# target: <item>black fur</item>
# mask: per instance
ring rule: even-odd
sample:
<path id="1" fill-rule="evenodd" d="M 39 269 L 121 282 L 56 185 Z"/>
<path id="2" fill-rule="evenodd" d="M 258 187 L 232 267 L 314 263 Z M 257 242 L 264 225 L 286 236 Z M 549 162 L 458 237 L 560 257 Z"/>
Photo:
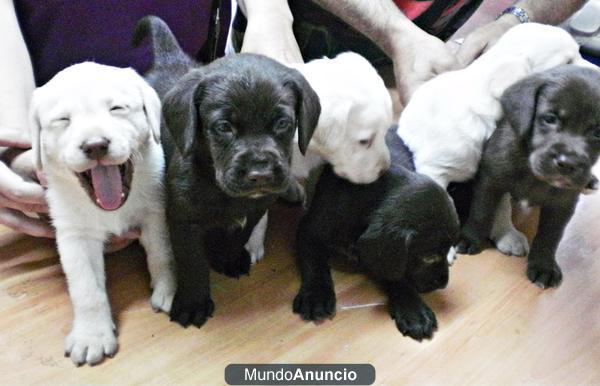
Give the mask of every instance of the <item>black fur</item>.
<path id="1" fill-rule="evenodd" d="M 528 257 L 527 277 L 534 283 L 543 288 L 559 286 L 563 275 L 555 259 L 555 253 L 565 228 L 573 213 L 581 191 L 590 188 L 595 188 L 598 182 L 591 172 L 600 150 L 600 72 L 571 65 L 567 65 L 541 73 L 530 76 L 510 87 L 503 95 L 502 102 L 505 116 L 486 145 L 475 185 L 475 191 L 469 219 L 463 230 L 459 250 L 464 253 L 478 253 L 492 226 L 494 213 L 503 194 L 510 193 L 512 197 L 541 207 L 539 227 Z"/>
<path id="2" fill-rule="evenodd" d="M 428 292 L 446 286 L 448 279 L 448 265 L 446 257 L 450 248 L 458 238 L 459 224 L 451 201 L 446 193 L 429 178 L 410 171 L 410 154 L 405 147 L 399 147 L 391 146 L 392 168 L 377 181 L 367 185 L 355 185 L 335 175 L 329 166 L 325 168 L 317 184 L 315 195 L 307 214 L 301 221 L 297 237 L 297 255 L 301 276 L 301 288 L 294 301 L 293 310 L 306 320 L 318 320 L 334 316 L 336 302 L 332 279 L 328 263 L 328 256 L 341 253 L 355 255 L 368 272 L 381 283 L 389 297 L 389 311 L 399 330 L 404 334 L 418 340 L 431 337 L 437 326 L 435 315 L 419 296 L 417 292 Z"/>
<path id="3" fill-rule="evenodd" d="M 264 56 L 248 54 L 234 55 L 219 59 L 205 66 L 198 66 L 183 54 L 167 26 L 159 18 L 145 18 L 140 24 L 136 36 L 137 42 L 150 31 L 154 40 L 156 62 L 147 78 L 156 89 L 169 90 L 162 94 L 165 135 L 164 147 L 167 158 L 166 188 L 167 192 L 167 220 L 177 268 L 178 287 L 171 311 L 171 319 L 185 326 L 192 324 L 201 327 L 214 310 L 209 287 L 209 264 L 217 271 L 236 278 L 250 271 L 250 258 L 244 247 L 255 225 L 272 203 L 280 196 L 290 200 L 302 200 L 302 189 L 289 173 L 294 133 L 298 127 L 300 148 L 304 152 L 316 126 L 320 111 L 318 97 L 300 73 Z"/>

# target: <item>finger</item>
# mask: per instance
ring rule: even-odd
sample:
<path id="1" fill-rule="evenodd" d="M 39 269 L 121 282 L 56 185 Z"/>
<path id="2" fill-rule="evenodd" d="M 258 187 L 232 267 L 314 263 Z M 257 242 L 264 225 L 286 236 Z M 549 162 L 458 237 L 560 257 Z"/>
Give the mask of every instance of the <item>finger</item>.
<path id="1" fill-rule="evenodd" d="M 38 213 L 48 213 L 48 208 L 46 204 L 37 204 L 25 203 L 13 200 L 10 198 L 0 193 L 0 207 L 6 207 L 23 212 Z"/>
<path id="2" fill-rule="evenodd" d="M 32 149 L 27 151 L 23 152 L 14 158 L 10 164 L 10 168 L 16 173 L 21 176 L 33 178 L 36 178 L 36 167 L 34 161 L 33 153 Z"/>
<path id="3" fill-rule="evenodd" d="M 19 129 L 0 126 L 0 146 L 11 147 L 26 148 L 30 148 L 31 144 L 29 136 L 26 129 Z"/>
<path id="4" fill-rule="evenodd" d="M 26 203 L 39 204 L 45 204 L 44 193 L 44 189 L 36 183 L 24 181 L 21 177 L 16 174 L 4 163 L 0 163 L 0 192 L 7 197 L 12 199 L 12 200 Z"/>
<path id="5" fill-rule="evenodd" d="M 470 64 L 476 59 L 483 53 L 486 46 L 484 42 L 478 39 L 476 40 L 467 38 L 464 43 L 459 50 L 456 55 L 459 65 L 463 68 Z"/>
<path id="6" fill-rule="evenodd" d="M 7 208 L 0 208 L 0 223 L 16 231 L 37 237 L 54 238 L 55 236 L 54 230 L 47 222 L 37 219 L 29 217 L 18 211 Z"/>

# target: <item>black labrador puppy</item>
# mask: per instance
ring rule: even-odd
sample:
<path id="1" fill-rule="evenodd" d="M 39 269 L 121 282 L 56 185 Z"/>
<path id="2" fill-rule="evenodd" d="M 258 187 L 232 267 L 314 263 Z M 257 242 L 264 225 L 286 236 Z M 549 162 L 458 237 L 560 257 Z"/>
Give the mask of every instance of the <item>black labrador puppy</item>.
<path id="1" fill-rule="evenodd" d="M 387 137 L 392 157 L 392 167 L 374 183 L 363 185 L 356 185 L 335 175 L 330 167 L 326 166 L 318 181 L 313 199 L 308 211 L 301 221 L 297 236 L 297 258 L 301 275 L 301 287 L 294 301 L 293 310 L 306 320 L 318 320 L 334 316 L 336 300 L 333 283 L 327 258 L 333 254 L 352 255 L 381 284 L 389 297 L 389 311 L 401 333 L 418 340 L 431 337 L 437 326 L 435 314 L 423 301 L 418 294 L 446 287 L 448 279 L 448 267 L 447 256 L 459 236 L 459 224 L 453 205 L 446 192 L 428 177 L 412 172 L 411 155 L 398 136 L 390 131 Z"/>
<path id="2" fill-rule="evenodd" d="M 510 193 L 513 198 L 541 207 L 539 226 L 528 257 L 527 277 L 534 283 L 543 288 L 559 286 L 563 275 L 555 259 L 555 253 L 565 228 L 573 213 L 580 193 L 586 189 L 596 189 L 598 181 L 592 174 L 591 169 L 598 157 L 600 148 L 600 72 L 573 65 L 564 65 L 548 71 L 529 76 L 506 90 L 501 101 L 505 115 L 485 147 L 475 185 L 475 191 L 468 221 L 463 228 L 458 250 L 462 253 L 476 254 L 481 251 L 483 242 L 489 236 L 498 202 L 505 193 Z"/>
<path id="3" fill-rule="evenodd" d="M 300 151 L 304 153 L 318 121 L 320 106 L 317 95 L 300 73 L 264 56 L 247 54 L 233 55 L 219 59 L 205 66 L 197 66 L 183 54 L 167 26 L 159 18 L 151 17 L 143 20 L 138 32 L 150 31 L 154 38 L 155 63 L 147 79 L 163 94 L 163 114 L 166 139 L 163 143 L 167 157 L 166 187 L 167 193 L 167 219 L 177 270 L 178 286 L 171 312 L 171 319 L 185 326 L 192 324 L 200 328 L 212 314 L 214 307 L 209 288 L 209 264 L 217 271 L 233 277 L 249 273 L 250 257 L 244 247 L 254 227 L 269 207 L 279 196 L 291 201 L 302 201 L 302 189 L 289 173 L 294 133 L 298 130 Z"/>

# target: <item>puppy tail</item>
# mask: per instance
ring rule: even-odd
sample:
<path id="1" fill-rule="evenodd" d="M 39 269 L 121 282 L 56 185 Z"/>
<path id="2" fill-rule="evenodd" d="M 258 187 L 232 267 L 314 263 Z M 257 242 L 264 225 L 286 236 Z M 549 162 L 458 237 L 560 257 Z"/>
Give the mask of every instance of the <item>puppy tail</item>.
<path id="1" fill-rule="evenodd" d="M 162 68 L 174 63 L 185 63 L 192 60 L 184 53 L 168 25 L 160 18 L 156 16 L 148 15 L 139 20 L 136 26 L 133 37 L 133 46 L 138 47 L 144 39 L 151 35 L 154 60 L 153 68 Z"/>

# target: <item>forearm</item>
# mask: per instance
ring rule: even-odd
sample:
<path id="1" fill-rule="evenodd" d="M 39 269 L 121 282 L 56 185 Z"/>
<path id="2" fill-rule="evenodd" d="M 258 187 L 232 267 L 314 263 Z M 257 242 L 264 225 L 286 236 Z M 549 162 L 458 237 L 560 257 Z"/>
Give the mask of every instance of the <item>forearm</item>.
<path id="1" fill-rule="evenodd" d="M 18 23 L 14 6 L 12 0 L 0 0 L 0 37 L 0 52 L 8 53 L 3 56 L 2 65 L 0 72 L 0 126 L 21 129 L 27 129 L 27 110 L 31 94 L 35 86 L 31 61 Z"/>
<path id="2" fill-rule="evenodd" d="M 262 19 L 265 17 L 276 15 L 278 19 L 288 21 L 291 23 L 293 19 L 287 0 L 239 0 L 238 3 L 249 21 L 258 19 Z"/>
<path id="3" fill-rule="evenodd" d="M 399 39 L 407 35 L 408 32 L 413 32 L 418 29 L 398 8 L 391 0 L 373 0 L 369 1 L 361 0 L 311 0 L 315 3 L 337 16 L 360 32 L 367 36 L 391 57 Z"/>
<path id="4" fill-rule="evenodd" d="M 545 24 L 558 24 L 562 22 L 574 13 L 586 3 L 586 0 L 521 0 L 516 3 L 515 6 L 522 8 L 527 12 L 532 22 L 544 23 Z"/>

